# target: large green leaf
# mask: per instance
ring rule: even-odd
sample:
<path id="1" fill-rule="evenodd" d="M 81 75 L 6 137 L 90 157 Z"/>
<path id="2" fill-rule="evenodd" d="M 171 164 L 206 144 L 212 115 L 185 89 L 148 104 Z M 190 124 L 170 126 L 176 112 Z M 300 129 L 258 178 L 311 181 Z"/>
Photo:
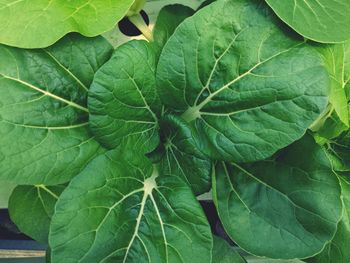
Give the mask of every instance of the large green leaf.
<path id="1" fill-rule="evenodd" d="M 12 222 L 14 222 L 21 232 L 42 243 L 47 243 L 51 218 L 54 212 L 54 207 L 62 191 L 66 187 L 62 185 L 52 186 L 36 185 L 38 186 L 17 186 L 14 190 L 9 200 L 9 207 L 8 207 Z"/>
<path id="2" fill-rule="evenodd" d="M 210 263 L 211 259 L 212 238 L 209 225 L 201 208 L 188 186 L 179 177 L 158 175 L 158 172 L 145 157 L 140 157 L 134 152 L 121 151 L 117 156 L 110 152 L 95 159 L 88 166 L 80 175 L 74 178 L 69 186 L 62 194 L 56 206 L 56 212 L 52 220 L 50 235 L 50 245 L 52 249 L 52 263 L 63 262 L 67 263 L 80 262 L 149 262 L 160 263 L 167 262 Z"/>
<path id="3" fill-rule="evenodd" d="M 163 173 L 168 173 L 182 177 L 188 184 L 192 188 L 193 192 L 197 195 L 210 191 L 212 162 L 202 153 L 195 147 L 195 143 L 193 139 L 193 135 L 187 123 L 179 117 L 171 115 L 166 115 L 161 121 L 161 125 L 160 125 L 164 142 L 163 151 L 163 155 L 160 161 L 160 168 Z"/>
<path id="4" fill-rule="evenodd" d="M 223 0 L 212 4 L 199 11 L 180 25 L 164 47 L 157 69 L 157 84 L 161 100 L 168 106 L 182 113 L 182 117 L 189 122 L 199 136 L 198 147 L 214 159 L 241 161 L 252 161 L 266 158 L 301 137 L 309 126 L 325 108 L 330 81 L 323 62 L 315 50 L 297 38 L 280 25 L 274 14 L 259 0 Z"/>
<path id="5" fill-rule="evenodd" d="M 56 44 L 48 49 L 32 50 L 19 49 L 1 45 L 0 52 L 0 178 L 21 184 L 57 184 L 67 182 L 80 171 L 96 154 L 100 149 L 99 145 L 88 132 L 88 111 L 86 107 L 87 91 L 95 72 L 110 57 L 112 50 L 111 46 L 101 37 L 87 39 L 75 34 L 66 37 Z"/>
<path id="6" fill-rule="evenodd" d="M 86 36 L 96 36 L 113 28 L 118 21 L 127 13 L 134 0 L 120 0 L 116 1 L 94 0 L 87 1 L 85 0 L 72 1 L 68 0 L 38 0 L 34 1 L 20 0 L 0 0 L 0 43 L 23 48 L 38 48 L 47 47 L 69 32 L 78 32 Z"/>
<path id="7" fill-rule="evenodd" d="M 245 263 L 246 261 L 234 250 L 232 246 L 229 245 L 226 241 L 221 238 L 214 236 L 213 239 L 213 252 L 212 263 Z"/>
<path id="8" fill-rule="evenodd" d="M 350 2 L 346 0 L 271 0 L 266 0 L 266 1 L 282 20 L 303 36 L 312 40 L 325 43 L 335 43 L 344 41 L 350 39 L 350 15 L 349 17 L 350 9 Z"/>
<path id="9" fill-rule="evenodd" d="M 96 75 L 89 91 L 89 100 L 90 122 L 91 128 L 98 141 L 108 148 L 114 148 L 123 143 L 133 142 L 133 146 L 143 152 L 150 152 L 159 144 L 158 123 L 158 116 L 160 115 L 161 107 L 160 101 L 156 92 L 155 83 L 155 55 L 151 45 L 144 41 L 131 41 L 118 48 L 115 52 L 111 60 L 106 63 L 99 71 Z"/>
<path id="10" fill-rule="evenodd" d="M 259 162 L 244 166 L 236 164 L 217 163 L 214 175 L 214 197 L 220 218 L 228 234 L 242 248 L 255 255 L 279 259 L 307 258 L 321 252 L 327 242 L 333 238 L 342 213 L 341 192 L 338 179 L 332 170 L 331 164 L 322 148 L 316 144 L 309 135 L 287 148 L 276 160 Z"/>
<path id="11" fill-rule="evenodd" d="M 338 224 L 337 230 L 336 234 L 331 242 L 325 248 L 322 253 L 311 259 L 307 260 L 307 262 L 320 263 L 346 263 L 350 262 L 350 183 L 341 177 L 340 179 L 342 190 L 342 195 L 344 207 L 343 208 L 343 215 L 341 220 Z"/>

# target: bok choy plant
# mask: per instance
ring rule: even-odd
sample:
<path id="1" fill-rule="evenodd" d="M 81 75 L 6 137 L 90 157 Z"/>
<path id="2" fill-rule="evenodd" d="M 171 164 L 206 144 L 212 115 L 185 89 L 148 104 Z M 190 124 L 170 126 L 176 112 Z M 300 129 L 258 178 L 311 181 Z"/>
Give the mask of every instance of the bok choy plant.
<path id="1" fill-rule="evenodd" d="M 12 220 L 23 233 L 48 246 L 48 262 L 57 263 L 135 262 L 164 263 L 246 262 L 244 258 L 223 240 L 214 235 L 197 197 L 209 191 L 226 234 L 234 243 L 249 254 L 270 259 L 298 259 L 308 262 L 350 263 L 350 141 L 349 118 L 350 80 L 350 2 L 346 0 L 265 0 L 209 0 L 195 10 L 175 2 L 161 9 L 154 27 L 147 27 L 140 14 L 146 0 L 127 0 L 113 1 L 1 0 L 0 5 L 0 153 L 0 179 L 17 184 L 9 201 L 9 209 Z M 115 26 L 124 16 L 144 34 L 145 40 L 131 40 L 115 48 L 101 35 Z"/>

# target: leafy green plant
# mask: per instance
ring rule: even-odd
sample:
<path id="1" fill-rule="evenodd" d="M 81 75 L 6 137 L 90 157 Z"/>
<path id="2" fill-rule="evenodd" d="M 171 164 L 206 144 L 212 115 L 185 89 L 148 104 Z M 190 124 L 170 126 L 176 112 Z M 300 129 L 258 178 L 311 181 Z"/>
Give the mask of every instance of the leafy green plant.
<path id="1" fill-rule="evenodd" d="M 349 122 L 350 48 L 346 12 L 350 7 L 346 1 L 313 2 L 258 0 L 211 0 L 203 3 L 197 10 L 178 4 L 166 6 L 160 12 L 152 30 L 145 25 L 139 14 L 146 1 L 120 1 L 108 5 L 99 1 L 72 2 L 39 1 L 29 6 L 26 1 L 4 1 L 0 5 L 0 20 L 8 21 L 0 30 L 0 140 L 0 178 L 18 184 L 9 201 L 10 216 L 20 230 L 38 241 L 49 245 L 48 261 L 54 262 L 245 262 L 244 258 L 214 233 L 198 200 L 201 194 L 210 193 L 225 231 L 235 244 L 250 254 L 271 259 L 301 259 L 307 262 L 349 262 L 349 212 L 350 131 Z M 115 49 L 101 35 L 125 15 L 139 28 L 147 40 L 131 40 Z M 334 25 L 338 20 L 339 32 L 329 32 Z M 11 21 L 20 9 L 23 15 L 20 19 Z M 56 30 L 46 30 L 59 22 Z"/>

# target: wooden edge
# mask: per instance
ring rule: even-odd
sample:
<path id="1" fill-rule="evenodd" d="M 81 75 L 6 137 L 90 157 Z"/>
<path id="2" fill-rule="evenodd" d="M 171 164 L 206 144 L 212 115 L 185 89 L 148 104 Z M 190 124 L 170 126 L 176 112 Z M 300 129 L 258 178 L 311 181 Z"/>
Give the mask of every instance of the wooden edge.
<path id="1" fill-rule="evenodd" d="M 45 257 L 45 251 L 24 250 L 1 250 L 0 248 L 0 258 L 26 258 L 41 257 Z"/>

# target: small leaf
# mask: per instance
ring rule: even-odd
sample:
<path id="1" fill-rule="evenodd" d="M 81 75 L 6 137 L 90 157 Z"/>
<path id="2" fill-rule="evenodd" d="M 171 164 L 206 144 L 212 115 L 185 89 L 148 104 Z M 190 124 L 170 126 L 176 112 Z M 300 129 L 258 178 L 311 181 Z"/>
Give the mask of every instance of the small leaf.
<path id="1" fill-rule="evenodd" d="M 19 184 L 38 184 L 53 185 L 67 182 L 82 170 L 85 166 L 101 149 L 88 130 L 87 91 L 94 74 L 103 63 L 108 60 L 113 49 L 106 40 L 100 37 L 88 39 L 72 33 L 53 46 L 47 49 L 29 50 L 13 48 L 0 44 L 0 178 Z"/>
<path id="2" fill-rule="evenodd" d="M 350 69 L 349 65 L 350 61 L 350 43 L 349 41 L 341 44 L 331 45 L 316 45 L 316 50 L 321 54 L 324 61 L 326 65 L 331 78 L 331 86 L 330 91 L 329 100 L 340 120 L 347 126 L 349 126 L 349 118 L 348 101 L 345 88 L 348 84 L 350 80 Z"/>
<path id="3" fill-rule="evenodd" d="M 179 177 L 158 175 L 157 171 L 146 158 L 131 152 L 121 150 L 118 154 L 111 152 L 94 159 L 80 175 L 73 179 L 69 186 L 62 194 L 56 206 L 56 212 L 52 220 L 50 235 L 50 245 L 52 249 L 52 263 L 97 262 L 175 262 L 201 263 L 211 262 L 212 238 L 209 225 L 201 207 L 188 186 Z"/>
<path id="4" fill-rule="evenodd" d="M 342 206 L 340 198 L 341 192 L 337 177 L 333 172 L 331 164 L 322 148 L 316 144 L 310 136 L 306 136 L 280 153 L 279 157 L 273 161 L 263 161 L 243 166 L 221 162 L 217 164 L 213 178 L 214 197 L 220 218 L 228 235 L 242 248 L 252 254 L 277 259 L 289 259 L 310 257 L 322 251 L 326 243 L 332 239 L 336 231 L 342 212 Z"/>
<path id="5" fill-rule="evenodd" d="M 332 111 L 326 118 L 322 124 L 318 129 L 314 136 L 315 136 L 317 142 L 322 145 L 322 144 L 327 143 L 331 140 L 338 137 L 343 133 L 349 129 L 349 127 L 342 122 L 339 118 L 338 114 L 334 111 Z"/>
<path id="6" fill-rule="evenodd" d="M 349 26 L 350 22 L 350 2 L 347 0 L 319 0 L 315 1 L 311 0 L 286 0 L 282 1 L 278 0 L 265 0 L 285 23 L 286 23 L 299 33 L 305 37 L 318 42 L 327 43 L 338 43 L 350 39 L 350 30 Z"/>
<path id="7" fill-rule="evenodd" d="M 153 30 L 156 53 L 158 58 L 165 44 L 178 26 L 184 20 L 194 14 L 194 10 L 189 7 L 178 4 L 169 5 L 162 8 L 159 13 L 157 19 L 155 26 Z"/>
<path id="8" fill-rule="evenodd" d="M 146 41 L 131 41 L 116 49 L 112 59 L 107 62 L 99 71 L 96 75 L 90 89 L 89 94 L 90 125 L 92 130 L 98 141 L 108 148 L 114 148 L 123 143 L 127 143 L 132 140 L 135 148 L 145 153 L 149 152 L 155 149 L 159 143 L 158 124 L 158 116 L 160 115 L 161 107 L 160 101 L 156 92 L 155 83 L 155 56 L 152 47 Z"/>
<path id="9" fill-rule="evenodd" d="M 341 263 L 346 263 L 350 262 L 350 183 L 346 179 L 340 178 L 340 182 L 342 187 L 342 195 L 344 207 L 343 208 L 343 215 L 341 220 L 338 224 L 337 231 L 333 239 L 325 248 L 320 254 L 313 258 L 307 260 L 307 262 L 314 263 L 334 263 L 332 262 Z"/>
<path id="10" fill-rule="evenodd" d="M 213 239 L 214 243 L 213 250 L 212 263 L 244 263 L 246 262 L 226 241 L 221 238 L 214 236 Z"/>
<path id="11" fill-rule="evenodd" d="M 124 0 L 112 1 L 98 0 L 84 1 L 54 0 L 50 1 L 44 0 L 40 0 L 28 2 L 23 0 L 7 0 L 0 3 L 0 39 L 0 43 L 23 48 L 43 48 L 51 45 L 67 33 L 72 32 L 77 32 L 89 37 L 96 36 L 113 28 L 119 20 L 123 18 L 135 0 Z"/>
<path id="12" fill-rule="evenodd" d="M 48 237 L 51 218 L 54 212 L 54 207 L 61 193 L 66 187 L 62 185 L 52 186 L 37 185 L 39 186 L 17 186 L 14 190 L 9 200 L 9 207 L 8 207 L 11 219 L 14 222 L 21 232 L 29 236 L 35 240 L 42 243 L 48 243 Z"/>
<path id="13" fill-rule="evenodd" d="M 268 7 L 258 0 L 251 1 L 243 0 L 235 1 L 225 0 L 212 3 L 184 21 L 176 30 L 163 49 L 157 69 L 157 84 L 160 98 L 165 105 L 182 114 L 183 118 L 188 122 L 198 135 L 197 147 L 213 159 L 241 162 L 247 162 L 265 159 L 277 151 L 303 136 L 306 130 L 324 110 L 328 101 L 329 76 L 319 55 L 312 47 L 297 38 L 283 27 Z"/>
<path id="14" fill-rule="evenodd" d="M 208 158 L 196 148 L 192 133 L 186 122 L 179 117 L 172 115 L 166 115 L 162 120 L 160 125 L 164 142 L 164 154 L 160 162 L 160 168 L 163 173 L 176 175 L 182 178 L 192 189 L 195 194 L 198 195 L 210 191 L 211 177 L 212 161 Z"/>
<path id="15" fill-rule="evenodd" d="M 343 134 L 337 138 L 327 143 L 326 148 L 327 149 L 329 153 L 329 157 L 331 160 L 333 164 L 333 169 L 339 174 L 346 175 L 350 175 L 350 131 L 348 131 Z"/>

